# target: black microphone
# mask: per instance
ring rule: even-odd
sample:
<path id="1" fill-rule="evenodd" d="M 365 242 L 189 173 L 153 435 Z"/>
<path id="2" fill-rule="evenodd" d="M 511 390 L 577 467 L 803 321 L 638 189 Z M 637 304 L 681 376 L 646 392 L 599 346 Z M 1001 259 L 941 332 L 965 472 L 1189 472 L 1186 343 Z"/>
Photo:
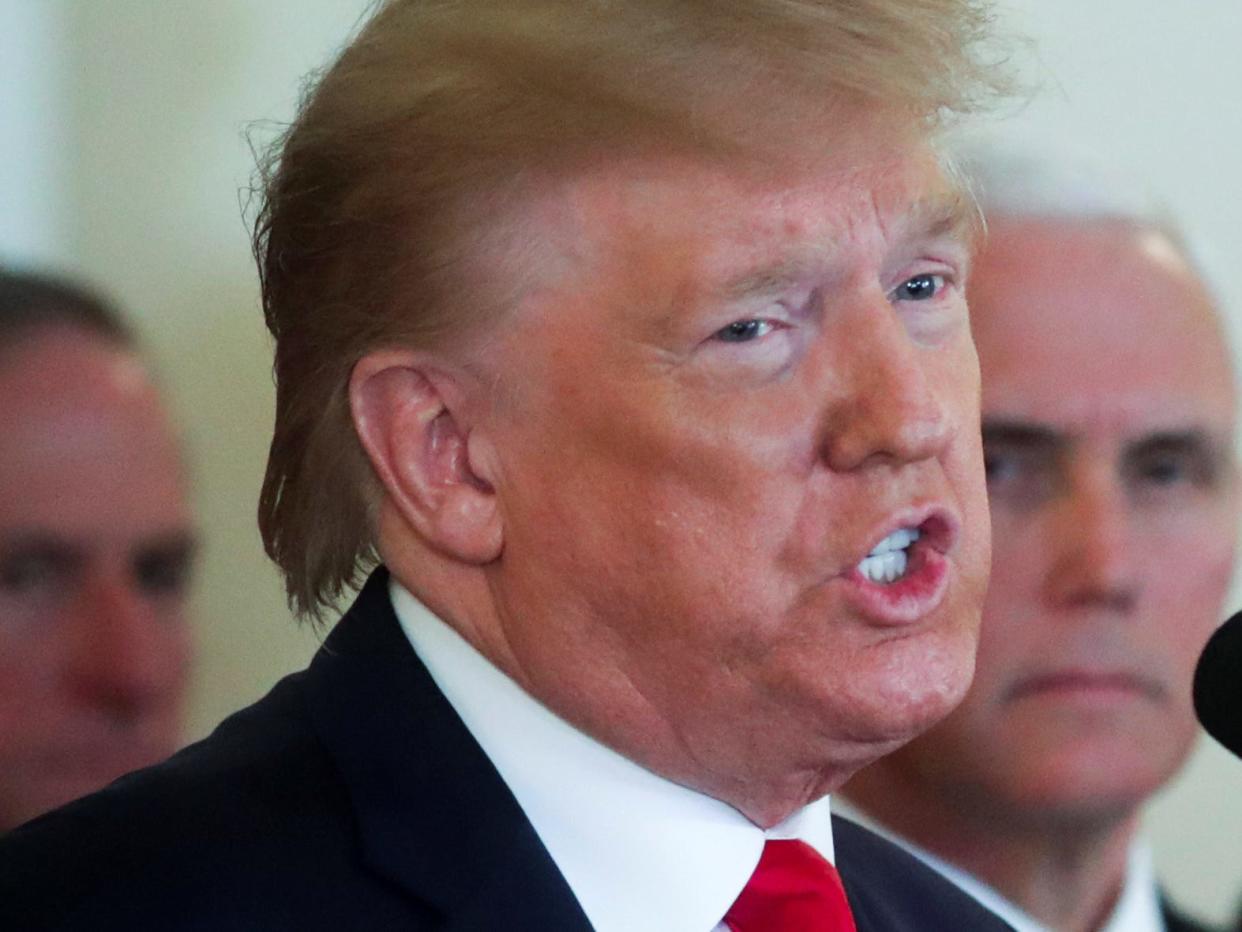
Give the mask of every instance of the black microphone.
<path id="1" fill-rule="evenodd" d="M 1242 610 L 1229 618 L 1209 639 L 1196 667 L 1193 686 L 1194 707 L 1199 720 L 1208 733 L 1236 756 L 1242 757 Z"/>

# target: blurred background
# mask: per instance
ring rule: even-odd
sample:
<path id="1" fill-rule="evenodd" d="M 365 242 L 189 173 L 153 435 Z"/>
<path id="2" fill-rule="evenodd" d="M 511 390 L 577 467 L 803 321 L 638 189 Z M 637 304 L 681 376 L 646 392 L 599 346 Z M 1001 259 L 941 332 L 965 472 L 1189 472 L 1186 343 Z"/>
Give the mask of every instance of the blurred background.
<path id="1" fill-rule="evenodd" d="M 349 35 L 370 2 L 349 0 L 0 0 L 0 262 L 43 265 L 97 283 L 131 313 L 158 366 L 175 415 L 184 430 L 206 548 L 194 604 L 199 650 L 187 737 L 201 737 L 226 714 L 260 696 L 281 675 L 305 664 L 319 640 L 316 632 L 291 620 L 277 575 L 262 554 L 254 517 L 272 417 L 270 346 L 263 328 L 243 211 L 254 165 L 251 140 L 262 147 L 293 113 L 305 75 L 325 63 Z M 1003 26 L 1034 41 L 1020 58 L 1038 91 L 1012 118 L 1026 132 L 1105 153 L 1126 173 L 1150 183 L 1205 249 L 1208 272 L 1220 288 L 1236 335 L 1242 300 L 1227 287 L 1242 262 L 1242 108 L 1236 98 L 1242 87 L 1242 2 L 1228 0 L 1011 0 L 1000 8 Z M 1158 801 L 1148 819 L 1160 873 L 1176 899 L 1212 920 L 1230 916 L 1242 891 L 1242 764 L 1205 738 L 1189 768 Z M 1229 607 L 1242 605 L 1237 584 Z"/>

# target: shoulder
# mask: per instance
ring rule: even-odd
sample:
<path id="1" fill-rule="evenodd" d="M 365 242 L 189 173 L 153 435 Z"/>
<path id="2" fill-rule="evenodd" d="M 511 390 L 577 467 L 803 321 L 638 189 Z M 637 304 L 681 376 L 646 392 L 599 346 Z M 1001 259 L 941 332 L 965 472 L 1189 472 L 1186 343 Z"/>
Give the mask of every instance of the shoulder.
<path id="1" fill-rule="evenodd" d="M 212 735 L 157 766 L 125 777 L 102 791 L 16 829 L 0 839 L 0 929 L 223 928 L 255 927 L 245 916 L 275 918 L 286 911 L 290 920 L 315 900 L 318 878 L 347 876 L 355 845 L 345 791 L 306 717 L 299 674 L 282 681 L 265 699 L 225 721 Z"/>
<path id="2" fill-rule="evenodd" d="M 1165 925 L 1166 932 L 1217 932 L 1216 928 L 1202 923 L 1192 918 L 1173 904 L 1161 889 L 1159 897 L 1161 916 Z"/>
<path id="3" fill-rule="evenodd" d="M 899 932 L 935 929 L 952 929 L 964 932 L 1012 932 L 1011 927 L 945 878 L 897 846 L 851 821 L 833 816 L 833 835 L 837 862 L 855 917 L 859 932 Z"/>

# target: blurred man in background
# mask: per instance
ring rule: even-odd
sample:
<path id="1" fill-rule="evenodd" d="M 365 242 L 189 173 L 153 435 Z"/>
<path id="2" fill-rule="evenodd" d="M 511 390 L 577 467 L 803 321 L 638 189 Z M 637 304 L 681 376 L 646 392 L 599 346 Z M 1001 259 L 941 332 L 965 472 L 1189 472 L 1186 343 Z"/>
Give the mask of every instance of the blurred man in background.
<path id="1" fill-rule="evenodd" d="M 196 540 L 186 494 L 185 470 L 165 412 L 131 336 L 115 313 L 97 298 L 65 283 L 26 274 L 0 272 L 0 577 L 0 832 L 167 756 L 177 745 L 190 650 L 184 607 Z"/>
<path id="2" fill-rule="evenodd" d="M 1021 930 L 1160 932 L 1198 928 L 1173 912 L 1155 884 L 1149 852 L 1136 838 L 1142 805 L 1182 767 L 1196 734 L 1190 687 L 1195 660 L 1219 618 L 1233 563 L 1238 498 L 1234 456 L 1235 390 L 1226 341 L 1213 299 L 1179 237 L 1141 200 L 1112 190 L 1089 170 L 994 152 L 977 162 L 975 174 L 991 232 L 970 284 L 970 305 L 983 376 L 983 433 L 994 536 L 993 568 L 975 680 L 967 699 L 942 725 L 858 775 L 847 787 L 851 801 Z"/>

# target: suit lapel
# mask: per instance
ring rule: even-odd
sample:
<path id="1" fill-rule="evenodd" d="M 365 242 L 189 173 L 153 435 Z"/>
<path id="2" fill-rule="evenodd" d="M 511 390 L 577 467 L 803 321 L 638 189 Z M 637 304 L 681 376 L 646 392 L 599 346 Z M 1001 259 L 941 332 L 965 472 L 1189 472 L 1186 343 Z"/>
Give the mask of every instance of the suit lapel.
<path id="1" fill-rule="evenodd" d="M 372 575 L 352 608 L 337 625 L 311 664 L 307 681 L 308 707 L 318 733 L 340 772 L 356 816 L 366 861 L 373 870 L 433 906 L 447 918 L 445 928 L 492 928 L 500 916 L 506 929 L 589 930 L 590 926 L 564 880 L 499 774 L 438 689 L 402 633 L 387 595 L 388 574 L 382 568 Z"/>

